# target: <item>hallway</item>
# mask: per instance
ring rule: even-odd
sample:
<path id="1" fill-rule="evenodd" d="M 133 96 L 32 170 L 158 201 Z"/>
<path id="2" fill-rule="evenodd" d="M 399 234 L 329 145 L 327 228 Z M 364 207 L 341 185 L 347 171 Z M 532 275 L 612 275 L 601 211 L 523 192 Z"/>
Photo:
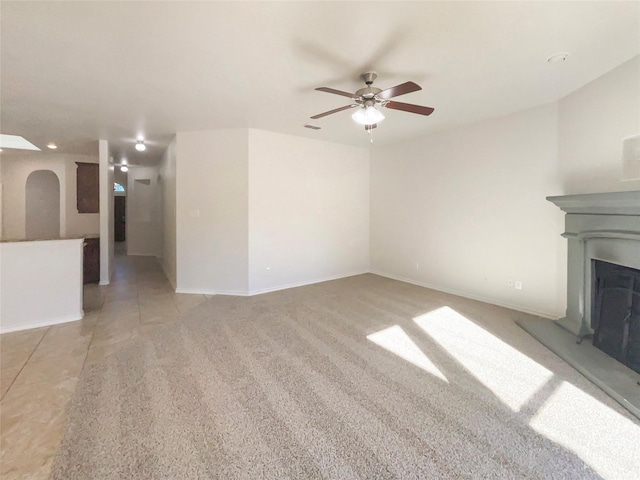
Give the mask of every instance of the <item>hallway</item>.
<path id="1" fill-rule="evenodd" d="M 175 294 L 155 257 L 129 257 L 123 254 L 123 245 L 116 245 L 112 283 L 106 286 L 86 285 L 84 292 L 84 318 L 79 321 L 1 335 L 0 423 L 1 427 L 0 477 L 7 479 L 19 478 L 42 479 L 48 478 L 54 456 L 64 432 L 66 405 L 72 396 L 83 369 L 127 345 L 133 340 L 163 325 L 177 321 L 178 317 L 207 298 L 203 295 Z"/>

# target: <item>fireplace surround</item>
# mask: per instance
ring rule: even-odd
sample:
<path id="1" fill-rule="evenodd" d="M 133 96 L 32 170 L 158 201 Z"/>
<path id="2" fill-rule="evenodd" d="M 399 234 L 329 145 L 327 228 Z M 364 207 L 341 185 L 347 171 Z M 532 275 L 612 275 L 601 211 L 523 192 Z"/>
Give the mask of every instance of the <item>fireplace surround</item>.
<path id="1" fill-rule="evenodd" d="M 561 235 L 568 239 L 567 304 L 566 316 L 556 322 L 561 326 L 578 337 L 594 334 L 592 296 L 593 260 L 599 260 L 640 270 L 640 191 L 619 192 L 546 197 L 565 212 L 565 232 Z"/>

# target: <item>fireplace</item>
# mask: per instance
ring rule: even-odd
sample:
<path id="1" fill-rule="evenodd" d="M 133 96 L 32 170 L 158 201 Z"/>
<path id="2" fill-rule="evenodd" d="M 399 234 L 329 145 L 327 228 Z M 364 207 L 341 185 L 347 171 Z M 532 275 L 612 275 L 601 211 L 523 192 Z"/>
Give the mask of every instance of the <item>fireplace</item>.
<path id="1" fill-rule="evenodd" d="M 594 330 L 593 345 L 640 374 L 640 270 L 614 264 L 598 260 L 593 260 L 592 273 L 592 307 L 591 325 Z"/>
<path id="2" fill-rule="evenodd" d="M 556 321 L 559 325 L 580 337 L 594 334 L 592 318 L 594 311 L 592 288 L 595 261 L 604 261 L 623 267 L 640 270 L 640 191 L 595 194 L 573 195 L 546 198 L 565 212 L 565 232 L 561 235 L 568 239 L 567 272 L 567 305 L 566 316 Z"/>
<path id="3" fill-rule="evenodd" d="M 549 197 L 547 198 L 565 212 L 565 232 L 561 235 L 567 239 L 567 307 L 565 317 L 554 321 L 531 318 L 519 318 L 516 323 L 579 371 L 640 419 L 640 273 L 640 191 Z"/>

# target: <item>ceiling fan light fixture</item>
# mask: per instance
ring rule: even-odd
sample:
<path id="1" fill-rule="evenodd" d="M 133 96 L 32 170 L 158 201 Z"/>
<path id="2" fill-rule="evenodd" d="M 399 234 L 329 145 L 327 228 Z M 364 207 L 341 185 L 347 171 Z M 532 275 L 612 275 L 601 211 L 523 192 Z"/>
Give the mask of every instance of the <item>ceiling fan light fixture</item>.
<path id="1" fill-rule="evenodd" d="M 380 123 L 385 117 L 381 112 L 372 105 L 368 105 L 370 106 L 362 107 L 357 109 L 352 116 L 352 119 L 357 123 L 361 125 L 370 125 Z"/>
<path id="2" fill-rule="evenodd" d="M 146 150 L 146 146 L 143 140 L 139 140 L 136 142 L 135 149 L 140 152 L 141 152 Z"/>

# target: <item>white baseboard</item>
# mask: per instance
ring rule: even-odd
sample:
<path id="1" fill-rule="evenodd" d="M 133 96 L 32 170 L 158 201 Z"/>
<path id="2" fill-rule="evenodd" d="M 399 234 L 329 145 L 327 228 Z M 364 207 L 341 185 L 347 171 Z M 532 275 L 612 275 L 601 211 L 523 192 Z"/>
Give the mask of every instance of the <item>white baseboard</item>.
<path id="1" fill-rule="evenodd" d="M 29 324 L 14 326 L 6 328 L 0 326 L 0 334 L 31 329 L 49 326 L 66 323 L 77 321 L 82 319 L 84 315 L 82 311 L 79 313 L 65 316 L 43 322 L 29 323 Z"/>
<path id="2" fill-rule="evenodd" d="M 214 290 L 209 289 L 189 288 L 176 288 L 175 291 L 177 293 L 191 294 L 210 295 L 218 295 L 241 296 L 251 296 L 249 293 L 241 291 L 236 291 Z"/>
<path id="3" fill-rule="evenodd" d="M 355 272 L 326 277 L 321 278 L 312 280 L 299 282 L 267 288 L 268 289 L 253 290 L 248 293 L 249 296 L 258 295 L 282 290 L 310 285 L 318 283 L 340 279 L 365 274 L 370 272 L 366 270 Z"/>
<path id="4" fill-rule="evenodd" d="M 493 299 L 481 296 L 471 294 L 457 290 L 444 288 L 439 286 L 406 278 L 401 277 L 375 270 L 371 270 L 370 273 L 384 277 L 446 293 L 469 299 L 502 307 L 528 314 L 552 320 L 557 320 L 559 317 L 555 314 L 530 309 L 520 306 L 497 301 Z"/>
<path id="5" fill-rule="evenodd" d="M 369 273 L 368 269 L 361 271 L 351 273 L 343 274 L 298 282 L 272 287 L 265 289 L 246 291 L 211 290 L 207 289 L 200 289 L 176 288 L 176 293 L 198 294 L 215 295 L 242 296 L 246 296 L 246 297 L 264 294 L 272 292 L 310 285 L 343 278 Z"/>

